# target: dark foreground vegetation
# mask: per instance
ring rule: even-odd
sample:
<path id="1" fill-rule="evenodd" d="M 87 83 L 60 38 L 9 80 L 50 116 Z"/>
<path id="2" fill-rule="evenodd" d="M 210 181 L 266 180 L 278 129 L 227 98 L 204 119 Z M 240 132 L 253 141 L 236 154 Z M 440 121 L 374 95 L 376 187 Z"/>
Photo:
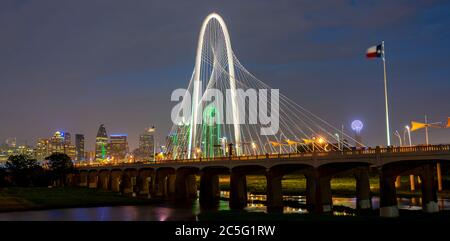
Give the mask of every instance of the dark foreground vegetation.
<path id="1" fill-rule="evenodd" d="M 59 186 L 65 186 L 66 179 L 66 175 L 73 172 L 73 163 L 70 158 L 70 157 L 62 153 L 54 153 L 46 158 L 45 162 L 40 163 L 36 160 L 25 155 L 14 155 L 9 157 L 4 167 L 0 168 L 0 187 L 27 187 Z"/>

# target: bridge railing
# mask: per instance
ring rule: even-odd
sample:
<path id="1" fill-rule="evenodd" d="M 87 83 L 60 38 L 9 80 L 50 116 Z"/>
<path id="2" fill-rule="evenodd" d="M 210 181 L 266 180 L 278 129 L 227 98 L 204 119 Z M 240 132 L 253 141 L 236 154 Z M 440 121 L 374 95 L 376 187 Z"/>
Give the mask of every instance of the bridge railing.
<path id="1" fill-rule="evenodd" d="M 330 156 L 331 157 L 345 156 L 360 155 L 377 155 L 393 153 L 400 153 L 439 152 L 446 151 L 450 152 L 450 144 L 445 145 L 422 145 L 407 147 L 386 147 L 382 148 L 377 146 L 376 148 L 364 148 L 332 151 L 308 152 L 273 154 L 255 155 L 223 157 L 204 158 L 186 159 L 160 160 L 153 162 L 144 162 L 122 163 L 106 163 L 102 164 L 98 163 L 94 164 L 76 164 L 75 167 L 81 167 L 126 166 L 130 165 L 131 166 L 138 164 L 147 165 L 169 163 L 193 163 L 202 162 L 225 161 L 235 161 L 271 159 L 307 158 L 322 157 Z"/>

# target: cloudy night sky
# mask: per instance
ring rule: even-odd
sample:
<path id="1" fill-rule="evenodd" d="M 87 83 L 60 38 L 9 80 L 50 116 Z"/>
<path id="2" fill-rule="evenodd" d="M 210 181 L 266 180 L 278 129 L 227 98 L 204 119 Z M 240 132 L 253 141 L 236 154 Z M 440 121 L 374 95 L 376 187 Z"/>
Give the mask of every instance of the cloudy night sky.
<path id="1" fill-rule="evenodd" d="M 99 124 L 105 123 L 108 134 L 127 132 L 132 149 L 137 146 L 138 136 L 148 126 L 155 124 L 160 145 L 171 127 L 170 112 L 174 103 L 169 101 L 173 89 L 187 87 L 193 70 L 198 35 L 203 18 L 213 11 L 220 13 L 228 25 L 234 52 L 244 66 L 257 77 L 312 112 L 336 126 L 343 124 L 348 130 L 353 119 L 361 119 L 365 126 L 362 132 L 363 142 L 369 145 L 385 144 L 384 100 L 382 63 L 380 59 L 369 60 L 364 57 L 367 48 L 385 40 L 390 101 L 391 129 L 403 132 L 404 126 L 412 120 L 422 121 L 426 113 L 431 121 L 446 121 L 450 111 L 450 1 L 396 1 L 386 0 L 360 1 L 356 0 L 330 1 L 241 1 L 182 1 L 152 1 L 87 0 L 71 1 L 49 0 L 32 1 L 22 0 L 1 0 L 0 8 L 0 142 L 15 136 L 21 145 L 26 141 L 33 146 L 38 137 L 49 137 L 56 130 L 85 134 L 87 143 L 86 150 L 93 150 L 95 137 Z M 430 134 L 431 143 L 450 143 L 450 129 L 431 129 Z M 412 133 L 414 145 L 424 141 L 424 130 Z"/>

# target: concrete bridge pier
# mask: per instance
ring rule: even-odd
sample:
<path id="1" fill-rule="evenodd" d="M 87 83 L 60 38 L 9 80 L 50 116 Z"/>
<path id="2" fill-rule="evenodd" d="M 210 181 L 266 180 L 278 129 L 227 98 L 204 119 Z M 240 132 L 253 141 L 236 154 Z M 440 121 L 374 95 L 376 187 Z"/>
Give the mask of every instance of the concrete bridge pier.
<path id="1" fill-rule="evenodd" d="M 392 175 L 382 168 L 380 176 L 380 217 L 398 217 L 399 215 L 397 200 L 396 195 L 396 189 L 395 185 L 396 179 L 396 175 Z"/>
<path id="2" fill-rule="evenodd" d="M 176 181 L 175 169 L 171 168 L 161 168 L 156 171 L 155 178 L 154 192 L 153 196 L 164 197 L 168 198 L 173 196 L 175 192 L 175 179 Z"/>
<path id="3" fill-rule="evenodd" d="M 421 175 L 422 185 L 421 183 L 422 191 L 422 210 L 427 213 L 432 213 L 439 212 L 439 209 L 437 201 L 437 194 L 436 181 L 435 181 L 433 173 L 435 172 L 434 167 L 434 165 L 430 164 L 428 164 L 422 167 Z"/>
<path id="4" fill-rule="evenodd" d="M 103 170 L 104 171 L 100 171 L 98 177 L 98 188 L 100 188 L 104 190 L 109 190 L 110 175 L 109 171 Z"/>
<path id="5" fill-rule="evenodd" d="M 283 205 L 282 184 L 282 180 L 283 174 L 275 170 L 268 170 L 266 174 L 267 186 L 267 204 L 266 202 L 268 212 L 282 212 L 283 210 Z"/>
<path id="6" fill-rule="evenodd" d="M 371 209 L 372 207 L 371 202 L 370 189 L 369 172 L 368 168 L 360 168 L 359 170 L 355 171 L 356 185 L 357 210 L 364 210 Z"/>
<path id="7" fill-rule="evenodd" d="M 199 199 L 201 206 L 208 207 L 212 207 L 216 205 L 219 201 L 220 199 L 219 176 L 219 175 L 210 171 L 205 171 L 201 174 L 200 183 L 200 194 Z"/>
<path id="8" fill-rule="evenodd" d="M 89 175 L 88 171 L 80 171 L 79 175 L 80 177 L 79 186 L 82 187 L 87 187 L 88 185 L 88 173 Z"/>
<path id="9" fill-rule="evenodd" d="M 138 194 L 141 195 L 146 195 L 149 197 L 150 197 L 152 182 L 153 181 L 152 174 L 153 171 L 148 169 L 143 169 L 145 170 L 140 170 L 137 178 Z"/>
<path id="10" fill-rule="evenodd" d="M 98 175 L 97 171 L 91 171 L 93 170 L 89 171 L 88 178 L 88 188 L 97 188 L 98 182 Z"/>
<path id="11" fill-rule="evenodd" d="M 163 174 L 161 171 L 158 171 L 156 175 L 155 185 L 154 192 L 154 196 L 162 197 L 165 194 L 166 180 L 167 177 L 164 172 Z"/>
<path id="12" fill-rule="evenodd" d="M 130 194 L 133 196 L 137 195 L 136 194 L 135 190 L 137 174 L 137 171 L 133 169 L 129 169 L 124 171 L 122 176 L 121 189 L 122 194 Z"/>
<path id="13" fill-rule="evenodd" d="M 122 176 L 120 184 L 120 192 L 123 194 L 131 194 L 133 191 L 133 187 L 131 177 L 127 173 L 123 173 Z"/>
<path id="14" fill-rule="evenodd" d="M 314 172 L 308 172 L 305 174 L 306 182 L 306 200 L 307 210 L 310 211 L 314 211 L 319 209 L 317 203 L 316 204 L 317 193 L 316 188 L 317 190 L 317 180 L 316 173 Z"/>
<path id="15" fill-rule="evenodd" d="M 164 196 L 169 198 L 173 198 L 175 196 L 176 190 L 176 174 L 169 174 L 166 178 Z"/>
<path id="16" fill-rule="evenodd" d="M 122 175 L 122 171 L 120 170 L 112 170 L 110 173 L 110 181 L 109 179 L 110 186 L 110 190 L 113 192 L 120 192 L 121 180 Z"/>
<path id="17" fill-rule="evenodd" d="M 181 168 L 176 171 L 175 186 L 175 196 L 176 200 L 181 201 L 194 200 L 197 196 L 197 190 L 196 179 L 195 175 L 198 171 L 197 169 L 185 168 Z"/>
<path id="18" fill-rule="evenodd" d="M 232 170 L 230 176 L 230 196 L 229 205 L 231 209 L 242 209 L 247 206 L 247 195 L 246 176 L 245 174 L 238 171 Z"/>
<path id="19" fill-rule="evenodd" d="M 67 185 L 68 185 L 72 187 L 78 186 L 80 182 L 80 177 L 79 173 L 74 173 L 72 174 L 68 174 L 66 177 L 66 181 Z"/>
<path id="20" fill-rule="evenodd" d="M 318 185 L 316 189 L 316 207 L 319 209 L 316 211 L 323 213 L 327 213 L 332 212 L 333 208 L 332 198 L 331 185 L 331 177 L 329 176 L 319 176 L 318 179 Z"/>

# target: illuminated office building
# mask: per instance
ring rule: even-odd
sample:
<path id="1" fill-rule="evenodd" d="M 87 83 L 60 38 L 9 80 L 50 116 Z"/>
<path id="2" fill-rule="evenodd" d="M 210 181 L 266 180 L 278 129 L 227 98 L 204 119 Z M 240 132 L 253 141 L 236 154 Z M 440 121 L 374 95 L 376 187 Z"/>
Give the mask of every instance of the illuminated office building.
<path id="1" fill-rule="evenodd" d="M 104 124 L 101 124 L 98 130 L 96 138 L 95 151 L 95 160 L 98 161 L 103 161 L 107 159 L 108 157 L 108 138 Z"/>
<path id="2" fill-rule="evenodd" d="M 112 161 L 124 161 L 126 156 L 129 151 L 129 149 L 127 139 L 127 135 L 123 134 L 112 134 L 111 136 L 110 134 L 109 147 L 109 155 Z"/>
<path id="3" fill-rule="evenodd" d="M 35 149 L 35 158 L 39 161 L 43 161 L 48 155 L 49 157 L 49 149 L 48 151 L 49 143 L 49 139 L 43 138 L 39 138 L 37 141 L 37 143 Z"/>
<path id="4" fill-rule="evenodd" d="M 64 153 L 65 151 L 64 145 L 65 141 L 64 136 L 64 132 L 56 131 L 54 135 L 49 139 L 48 150 L 48 154 L 57 153 Z"/>
<path id="5" fill-rule="evenodd" d="M 85 140 L 84 135 L 80 134 L 76 134 L 75 137 L 75 141 L 76 159 L 74 160 L 79 161 L 84 161 L 85 159 Z"/>
<path id="6" fill-rule="evenodd" d="M 154 160 L 155 142 L 154 134 L 155 132 L 155 127 L 153 126 L 150 128 L 146 128 L 144 133 L 141 134 L 139 138 L 139 147 L 135 152 L 136 160 L 141 161 L 150 161 Z"/>

